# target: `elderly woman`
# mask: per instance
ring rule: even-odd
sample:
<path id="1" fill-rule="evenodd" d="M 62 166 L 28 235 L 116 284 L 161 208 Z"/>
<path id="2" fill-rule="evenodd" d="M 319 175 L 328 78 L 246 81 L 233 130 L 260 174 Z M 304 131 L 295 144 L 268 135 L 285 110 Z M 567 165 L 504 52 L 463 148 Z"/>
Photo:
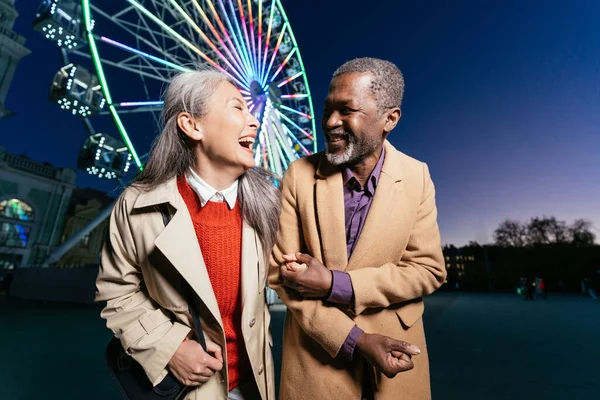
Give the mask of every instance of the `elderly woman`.
<path id="1" fill-rule="evenodd" d="M 268 172 L 254 169 L 253 145 L 259 124 L 237 89 L 226 75 L 213 71 L 193 71 L 180 74 L 172 80 L 165 94 L 163 116 L 164 128 L 156 140 L 145 168 L 130 187 L 123 192 L 113 210 L 97 283 L 96 300 L 108 302 L 101 314 L 125 350 L 142 368 L 153 386 L 159 385 L 167 375 L 190 387 L 185 399 L 274 399 L 274 377 L 269 328 L 270 317 L 264 294 L 267 272 L 265 259 L 272 249 L 277 230 L 280 205 L 279 192 L 267 178 Z M 197 311 L 206 340 L 206 352 L 195 338 L 190 304 Z"/>

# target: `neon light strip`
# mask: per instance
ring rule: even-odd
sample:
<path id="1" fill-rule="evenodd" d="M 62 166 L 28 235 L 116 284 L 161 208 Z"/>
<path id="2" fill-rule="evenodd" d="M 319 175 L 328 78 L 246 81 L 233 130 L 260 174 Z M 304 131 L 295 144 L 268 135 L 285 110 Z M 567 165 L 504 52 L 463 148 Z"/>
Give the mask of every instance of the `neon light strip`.
<path id="1" fill-rule="evenodd" d="M 271 5 L 271 9 L 267 34 L 265 45 L 265 48 L 263 57 L 263 61 L 260 73 L 260 82 L 263 82 L 263 76 L 265 75 L 265 71 L 264 70 L 266 66 L 266 62 L 270 40 L 273 20 L 275 8 L 275 1 L 277 0 L 273 0 Z"/>
<path id="2" fill-rule="evenodd" d="M 297 50 L 297 47 L 294 47 L 290 52 L 288 55 L 281 64 L 280 66 L 271 78 L 270 82 L 272 82 L 276 79 L 275 78 L 281 71 L 293 55 Z"/>
<path id="3" fill-rule="evenodd" d="M 103 36 L 99 38 L 104 42 L 120 48 L 124 50 L 144 57 L 148 59 L 169 67 L 176 69 L 183 72 L 191 70 L 181 66 L 159 58 L 131 47 L 123 44 L 116 41 Z"/>
<path id="4" fill-rule="evenodd" d="M 300 52 L 298 52 L 297 57 L 298 61 L 300 62 L 301 70 L 304 71 L 304 81 L 308 95 L 307 97 L 311 114 L 314 115 L 314 110 L 313 106 L 311 93 L 307 79 L 306 72 Z M 298 47 L 296 39 L 292 30 L 290 28 L 290 33 L 294 46 Z M 280 9 L 283 19 L 287 22 L 288 20 L 287 15 L 282 6 Z M 313 142 L 313 152 L 317 153 L 317 141 L 316 136 Z M 316 132 L 315 120 L 314 118 L 311 120 L 312 124 L 312 131 Z"/>
<path id="5" fill-rule="evenodd" d="M 241 19 L 243 23 L 244 34 L 247 42 L 248 48 L 252 57 L 253 63 L 253 70 L 256 76 L 257 65 L 256 60 L 256 54 L 254 42 L 253 23 L 252 18 L 251 7 L 250 5 L 249 12 L 249 19 L 250 28 L 251 40 L 249 40 L 247 29 L 247 25 L 245 16 L 244 12 L 244 8 L 242 4 L 242 0 L 238 0 L 238 6 Z"/>
<path id="6" fill-rule="evenodd" d="M 240 22 L 244 23 L 242 24 L 244 35 L 246 40 L 247 48 L 246 48 L 250 55 L 250 58 L 252 66 L 252 71 L 254 72 L 253 76 L 255 76 L 255 70 L 256 70 L 254 57 L 252 57 L 253 53 L 252 54 L 248 35 L 247 26 L 242 4 L 241 5 L 241 0 L 238 0 L 238 6 L 240 17 Z M 229 2 L 231 6 L 233 10 L 233 4 L 230 0 Z M 235 17 L 235 13 L 232 12 L 232 13 Z M 237 19 L 236 21 L 236 26 L 237 24 Z"/>
<path id="7" fill-rule="evenodd" d="M 232 25 L 222 0 L 219 0 L 219 5 L 226 22 L 229 30 L 232 34 L 232 37 L 235 43 L 235 46 L 237 50 L 242 56 L 248 72 L 251 77 L 252 66 L 246 48 L 238 42 L 238 37 Z M 241 32 L 239 32 L 239 36 L 241 39 Z M 237 23 L 237 19 L 234 18 L 235 22 Z M 233 10 L 233 12 L 235 18 L 235 13 Z"/>
<path id="8" fill-rule="evenodd" d="M 252 4 L 251 0 L 248 0 L 247 5 L 248 3 L 248 20 L 250 24 L 250 42 L 252 45 L 252 53 L 254 60 L 254 75 L 257 75 L 258 67 L 258 62 L 256 59 L 256 46 L 254 42 L 254 19 L 252 16 Z M 242 5 L 241 0 L 238 0 L 238 1 L 240 5 L 240 10 Z M 244 27 L 246 24 L 244 19 L 244 21 Z"/>
<path id="9" fill-rule="evenodd" d="M 309 151 L 308 150 L 289 129 L 286 125 L 284 125 L 284 129 L 285 129 L 289 137 L 297 144 L 303 149 L 306 155 L 311 155 L 311 152 Z"/>
<path id="10" fill-rule="evenodd" d="M 289 145 L 285 144 L 283 140 L 282 135 L 277 127 L 277 121 L 273 118 L 275 117 L 271 116 L 271 120 L 273 123 L 273 127 L 275 131 L 276 135 L 276 138 L 279 143 L 280 154 L 281 154 L 282 158 L 283 160 L 283 153 L 282 155 L 281 153 L 281 149 L 285 149 L 285 158 L 287 158 L 290 162 L 296 159 L 291 152 Z M 286 163 L 286 168 L 287 170 L 288 163 Z"/>
<path id="11" fill-rule="evenodd" d="M 271 70 L 274 61 L 277 54 L 287 26 L 289 26 L 288 25 L 287 21 L 283 26 L 283 27 L 280 33 L 276 46 L 274 50 L 270 61 L 269 66 L 265 72 L 264 76 L 262 77 L 261 81 L 263 85 L 266 84 L 266 77 L 269 73 Z"/>
<path id="12" fill-rule="evenodd" d="M 190 49 L 196 53 L 206 61 L 213 66 L 230 77 L 235 81 L 242 86 L 244 86 L 244 84 L 232 75 L 190 42 L 179 34 L 157 17 L 141 5 L 134 0 L 127 0 L 127 2 L 133 5 L 167 32 L 174 37 L 178 39 Z"/>
<path id="13" fill-rule="evenodd" d="M 265 140 L 265 147 L 267 151 L 268 155 L 267 161 L 270 169 L 274 172 L 276 173 L 274 162 L 272 155 L 271 145 L 270 145 L 268 129 L 269 128 L 265 129 L 265 133 L 263 136 Z"/>
<path id="14" fill-rule="evenodd" d="M 290 99 L 301 98 L 305 98 L 309 97 L 309 94 L 294 94 L 292 95 L 282 95 L 281 98 L 284 99 Z"/>
<path id="15" fill-rule="evenodd" d="M 283 109 L 288 111 L 305 117 L 309 119 L 310 119 L 314 118 L 310 115 L 306 114 L 294 109 L 281 104 L 279 104 L 278 107 L 279 108 Z"/>
<path id="16" fill-rule="evenodd" d="M 92 58 L 95 66 L 96 72 L 100 82 L 104 96 L 108 104 L 109 109 L 122 137 L 126 144 L 136 164 L 141 171 L 143 166 L 137 154 L 114 106 L 112 100 L 105 77 L 99 54 L 96 45 L 94 38 L 91 31 L 91 20 L 89 0 L 82 0 L 82 6 L 86 32 Z"/>
<path id="17" fill-rule="evenodd" d="M 262 37 L 262 0 L 258 2 L 259 12 L 258 20 L 259 24 L 258 25 L 258 30 L 257 47 L 258 51 L 257 58 L 258 63 L 257 72 L 260 77 L 261 61 L 260 63 L 261 59 Z M 250 0 L 248 0 L 248 1 L 250 5 Z"/>
<path id="18" fill-rule="evenodd" d="M 141 102 L 122 102 L 118 104 L 121 107 L 126 107 L 145 106 L 154 106 L 163 105 L 165 101 L 143 101 Z"/>
<path id="19" fill-rule="evenodd" d="M 277 85 L 277 87 L 281 87 L 295 79 L 303 74 L 303 71 L 301 71 L 291 77 L 283 81 Z"/>
<path id="20" fill-rule="evenodd" d="M 173 6 L 174 6 L 193 28 L 209 46 L 231 69 L 239 78 L 245 81 L 249 87 L 250 82 L 249 77 L 243 75 L 239 72 L 237 68 L 232 65 L 229 61 L 219 50 L 214 44 L 206 35 L 202 30 L 195 22 L 178 3 L 174 0 L 169 0 Z M 243 73 L 245 71 L 242 69 Z"/>
<path id="21" fill-rule="evenodd" d="M 297 128 L 299 130 L 308 138 L 312 140 L 314 140 L 313 136 L 311 135 L 289 118 L 282 113 L 278 111 L 277 110 L 277 114 L 284 119 L 293 126 Z"/>
<path id="22" fill-rule="evenodd" d="M 243 89 L 239 89 L 240 93 L 247 94 L 247 95 L 251 95 L 252 94 L 248 91 Z"/>
<path id="23" fill-rule="evenodd" d="M 227 52 L 231 55 L 230 49 L 235 52 L 235 56 L 238 62 L 245 70 L 247 76 L 249 71 L 246 66 L 240 55 L 233 44 L 222 22 L 213 5 L 211 0 L 208 0 L 210 6 L 214 16 L 221 30 L 225 36 L 229 46 L 226 46 L 221 37 L 214 27 L 214 26 L 198 3 L 197 4 L 197 0 L 193 0 L 194 4 L 201 14 L 213 32 L 213 33 L 218 39 L 221 45 L 225 48 Z"/>

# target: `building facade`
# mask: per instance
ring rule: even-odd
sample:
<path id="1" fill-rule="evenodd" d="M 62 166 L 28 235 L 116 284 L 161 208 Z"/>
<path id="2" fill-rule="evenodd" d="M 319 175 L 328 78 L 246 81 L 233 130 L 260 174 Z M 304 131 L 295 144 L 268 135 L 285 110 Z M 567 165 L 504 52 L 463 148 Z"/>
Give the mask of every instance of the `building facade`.
<path id="1" fill-rule="evenodd" d="M 4 105 L 8 91 L 18 64 L 23 57 L 30 54 L 30 50 L 25 47 L 25 38 L 13 31 L 13 27 L 16 20 L 19 15 L 14 6 L 14 0 L 0 0 L 0 119 L 4 118 L 13 114 L 12 112 L 6 109 Z"/>
<path id="2" fill-rule="evenodd" d="M 0 270 L 4 273 L 20 266 L 41 264 L 56 245 L 60 243 L 62 238 L 64 217 L 70 201 L 76 177 L 75 171 L 69 168 L 58 169 L 48 164 L 39 163 L 26 157 L 7 153 L 0 145 Z"/>

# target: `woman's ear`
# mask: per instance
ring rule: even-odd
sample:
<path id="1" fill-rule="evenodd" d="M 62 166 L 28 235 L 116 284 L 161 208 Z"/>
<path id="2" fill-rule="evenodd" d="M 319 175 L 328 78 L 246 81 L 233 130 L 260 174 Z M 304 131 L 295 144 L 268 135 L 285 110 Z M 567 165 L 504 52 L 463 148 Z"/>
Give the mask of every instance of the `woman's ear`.
<path id="1" fill-rule="evenodd" d="M 180 112 L 177 117 L 177 126 L 181 129 L 183 133 L 191 139 L 196 141 L 200 141 L 204 135 L 201 124 L 188 112 Z"/>

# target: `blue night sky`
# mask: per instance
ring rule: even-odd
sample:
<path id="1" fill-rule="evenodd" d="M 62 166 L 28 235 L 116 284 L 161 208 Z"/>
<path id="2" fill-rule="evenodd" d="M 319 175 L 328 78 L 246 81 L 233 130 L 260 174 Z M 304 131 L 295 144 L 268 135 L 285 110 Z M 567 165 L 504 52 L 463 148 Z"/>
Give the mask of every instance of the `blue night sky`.
<path id="1" fill-rule="evenodd" d="M 553 215 L 570 223 L 577 218 L 588 218 L 594 225 L 594 233 L 600 237 L 600 16 L 600 2 L 593 0 L 560 1 L 404 1 L 392 0 L 369 2 L 350 0 L 305 1 L 283 0 L 305 63 L 317 116 L 319 120 L 331 73 L 343 62 L 354 57 L 369 56 L 387 59 L 397 64 L 404 73 L 406 86 L 402 120 L 389 139 L 401 151 L 428 163 L 436 186 L 442 243 L 465 244 L 471 240 L 489 242 L 498 223 L 506 218 L 525 221 L 534 216 Z M 80 120 L 46 101 L 52 76 L 62 65 L 57 47 L 31 28 L 37 2 L 29 0 L 15 3 L 20 14 L 14 30 L 26 37 L 32 53 L 21 61 L 5 105 L 17 115 L 0 122 L 0 142 L 9 152 L 26 155 L 38 161 L 47 161 L 58 167 L 75 167 L 78 152 L 87 134 Z M 146 152 L 157 130 L 146 116 L 137 129 L 128 127 L 139 154 Z M 80 172 L 77 183 L 81 186 L 93 186 L 108 191 L 114 188 L 114 183 L 101 182 Z M 117 131 L 104 116 L 94 126 L 116 137 Z M 127 82 L 118 82 L 125 89 Z"/>

